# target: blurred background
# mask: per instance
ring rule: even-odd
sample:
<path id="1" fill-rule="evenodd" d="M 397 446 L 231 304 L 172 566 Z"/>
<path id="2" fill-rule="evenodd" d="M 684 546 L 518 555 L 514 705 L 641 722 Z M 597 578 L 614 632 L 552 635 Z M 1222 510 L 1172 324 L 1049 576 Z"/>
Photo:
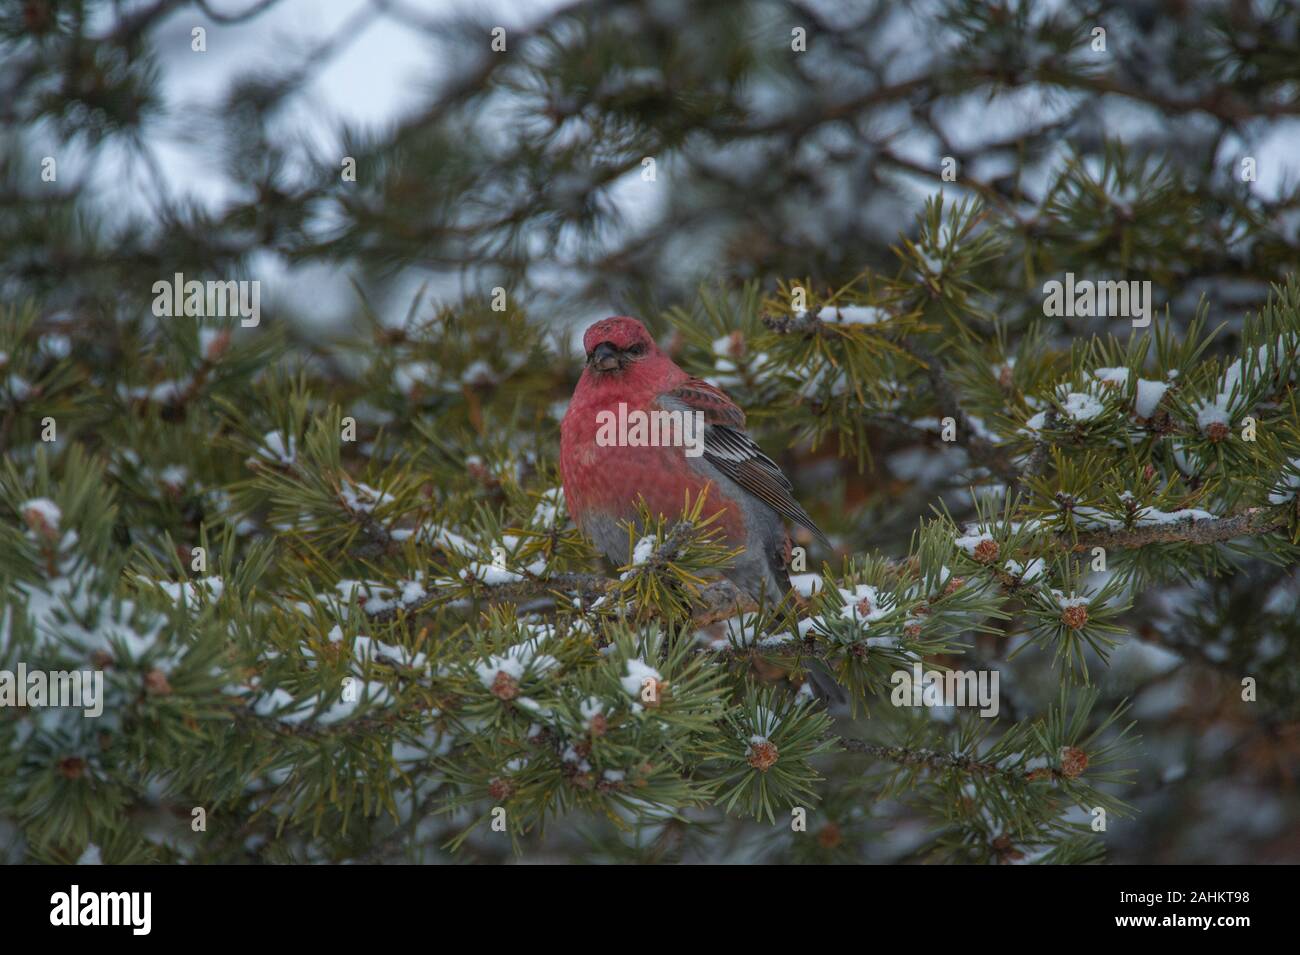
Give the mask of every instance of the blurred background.
<path id="1" fill-rule="evenodd" d="M 840 288 L 868 268 L 890 273 L 929 196 L 976 197 L 1008 221 L 1033 256 L 1008 255 L 979 288 L 1012 334 L 1042 318 L 1042 282 L 1060 269 L 1151 280 L 1176 329 L 1190 322 L 1200 302 L 1231 352 L 1234 328 L 1300 260 L 1300 5 L 1279 0 L 1083 2 L 692 0 L 464 3 L 406 0 L 4 1 L 0 33 L 0 300 L 38 303 L 41 332 L 72 335 L 111 350 L 119 325 L 146 317 L 159 277 L 260 279 L 263 325 L 286 335 L 300 358 L 323 361 L 331 342 L 444 305 L 489 298 L 497 286 L 552 331 L 556 363 L 571 362 L 573 335 L 605 314 L 638 314 L 664 335 L 667 309 L 699 310 L 702 288 L 730 290 L 800 279 L 816 289 Z M 1199 704 L 1260 638 L 1295 619 L 1295 570 L 1260 564 L 1227 580 L 1174 586 L 1146 597 L 1144 628 L 1115 655 L 1104 677 L 1109 696 L 1133 693 L 1146 738 L 1137 823 L 1108 843 L 1111 862 L 1272 862 L 1300 860 L 1300 807 L 1294 775 L 1300 743 L 1294 720 L 1248 722 Z M 899 547 L 930 502 L 967 500 L 961 449 L 880 439 L 862 479 L 835 492 L 863 510 L 867 547 Z M 875 861 L 902 861 L 924 834 L 899 827 L 864 851 Z M 1047 329 L 1056 347 L 1111 324 L 1078 320 Z M 1266 660 L 1290 673 L 1282 685 L 1300 693 L 1284 640 Z"/>

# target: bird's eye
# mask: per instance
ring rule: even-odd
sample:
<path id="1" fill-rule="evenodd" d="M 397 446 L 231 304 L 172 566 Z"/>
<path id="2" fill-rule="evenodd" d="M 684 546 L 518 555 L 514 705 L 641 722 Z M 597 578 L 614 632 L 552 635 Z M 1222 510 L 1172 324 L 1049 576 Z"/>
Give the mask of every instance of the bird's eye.
<path id="1" fill-rule="evenodd" d="M 635 343 L 627 349 L 627 354 L 636 357 L 644 354 L 646 349 L 644 343 Z"/>

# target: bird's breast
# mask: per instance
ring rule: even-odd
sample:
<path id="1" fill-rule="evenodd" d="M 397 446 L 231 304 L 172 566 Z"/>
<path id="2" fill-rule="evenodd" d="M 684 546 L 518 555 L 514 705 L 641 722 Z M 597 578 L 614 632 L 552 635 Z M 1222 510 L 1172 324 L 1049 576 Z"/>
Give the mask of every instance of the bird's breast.
<path id="1" fill-rule="evenodd" d="M 649 444 L 654 435 L 633 430 L 634 416 L 622 416 L 614 409 L 597 409 L 611 412 L 617 417 L 571 407 L 562 428 L 561 471 L 571 512 L 584 531 L 596 521 L 631 521 L 637 517 L 637 501 L 644 501 L 652 515 L 662 515 L 671 521 L 680 515 L 689 498 L 692 503 L 701 492 L 707 495 L 705 515 L 721 511 L 720 528 L 729 539 L 743 540 L 745 523 L 741 509 L 723 493 L 723 488 L 697 465 L 701 458 L 688 456 L 685 445 L 670 443 Z"/>

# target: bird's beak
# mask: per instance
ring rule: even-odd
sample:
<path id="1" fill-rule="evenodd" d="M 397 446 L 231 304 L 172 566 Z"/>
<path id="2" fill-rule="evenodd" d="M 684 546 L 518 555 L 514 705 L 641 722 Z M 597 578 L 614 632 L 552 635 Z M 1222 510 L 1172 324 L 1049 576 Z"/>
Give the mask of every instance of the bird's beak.
<path id="1" fill-rule="evenodd" d="M 612 371 L 621 365 L 619 351 L 609 341 L 598 344 L 591 354 L 589 364 L 598 371 Z"/>

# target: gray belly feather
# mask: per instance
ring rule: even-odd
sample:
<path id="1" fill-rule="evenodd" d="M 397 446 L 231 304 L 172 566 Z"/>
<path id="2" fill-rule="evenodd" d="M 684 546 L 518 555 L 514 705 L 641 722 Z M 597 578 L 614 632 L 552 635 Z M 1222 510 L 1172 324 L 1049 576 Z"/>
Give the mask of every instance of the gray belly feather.
<path id="1" fill-rule="evenodd" d="M 783 559 L 786 529 L 779 515 L 769 507 L 748 495 L 733 482 L 701 457 L 688 459 L 690 466 L 714 483 L 725 496 L 739 503 L 747 531 L 747 548 L 722 573 L 757 601 L 762 593 L 770 604 L 779 602 L 790 587 Z M 634 546 L 643 529 L 637 524 L 637 534 L 630 539 L 624 521 L 636 521 L 635 511 L 630 503 L 627 515 L 589 514 L 582 528 L 602 553 L 617 566 L 625 566 L 631 559 L 629 543 Z"/>

